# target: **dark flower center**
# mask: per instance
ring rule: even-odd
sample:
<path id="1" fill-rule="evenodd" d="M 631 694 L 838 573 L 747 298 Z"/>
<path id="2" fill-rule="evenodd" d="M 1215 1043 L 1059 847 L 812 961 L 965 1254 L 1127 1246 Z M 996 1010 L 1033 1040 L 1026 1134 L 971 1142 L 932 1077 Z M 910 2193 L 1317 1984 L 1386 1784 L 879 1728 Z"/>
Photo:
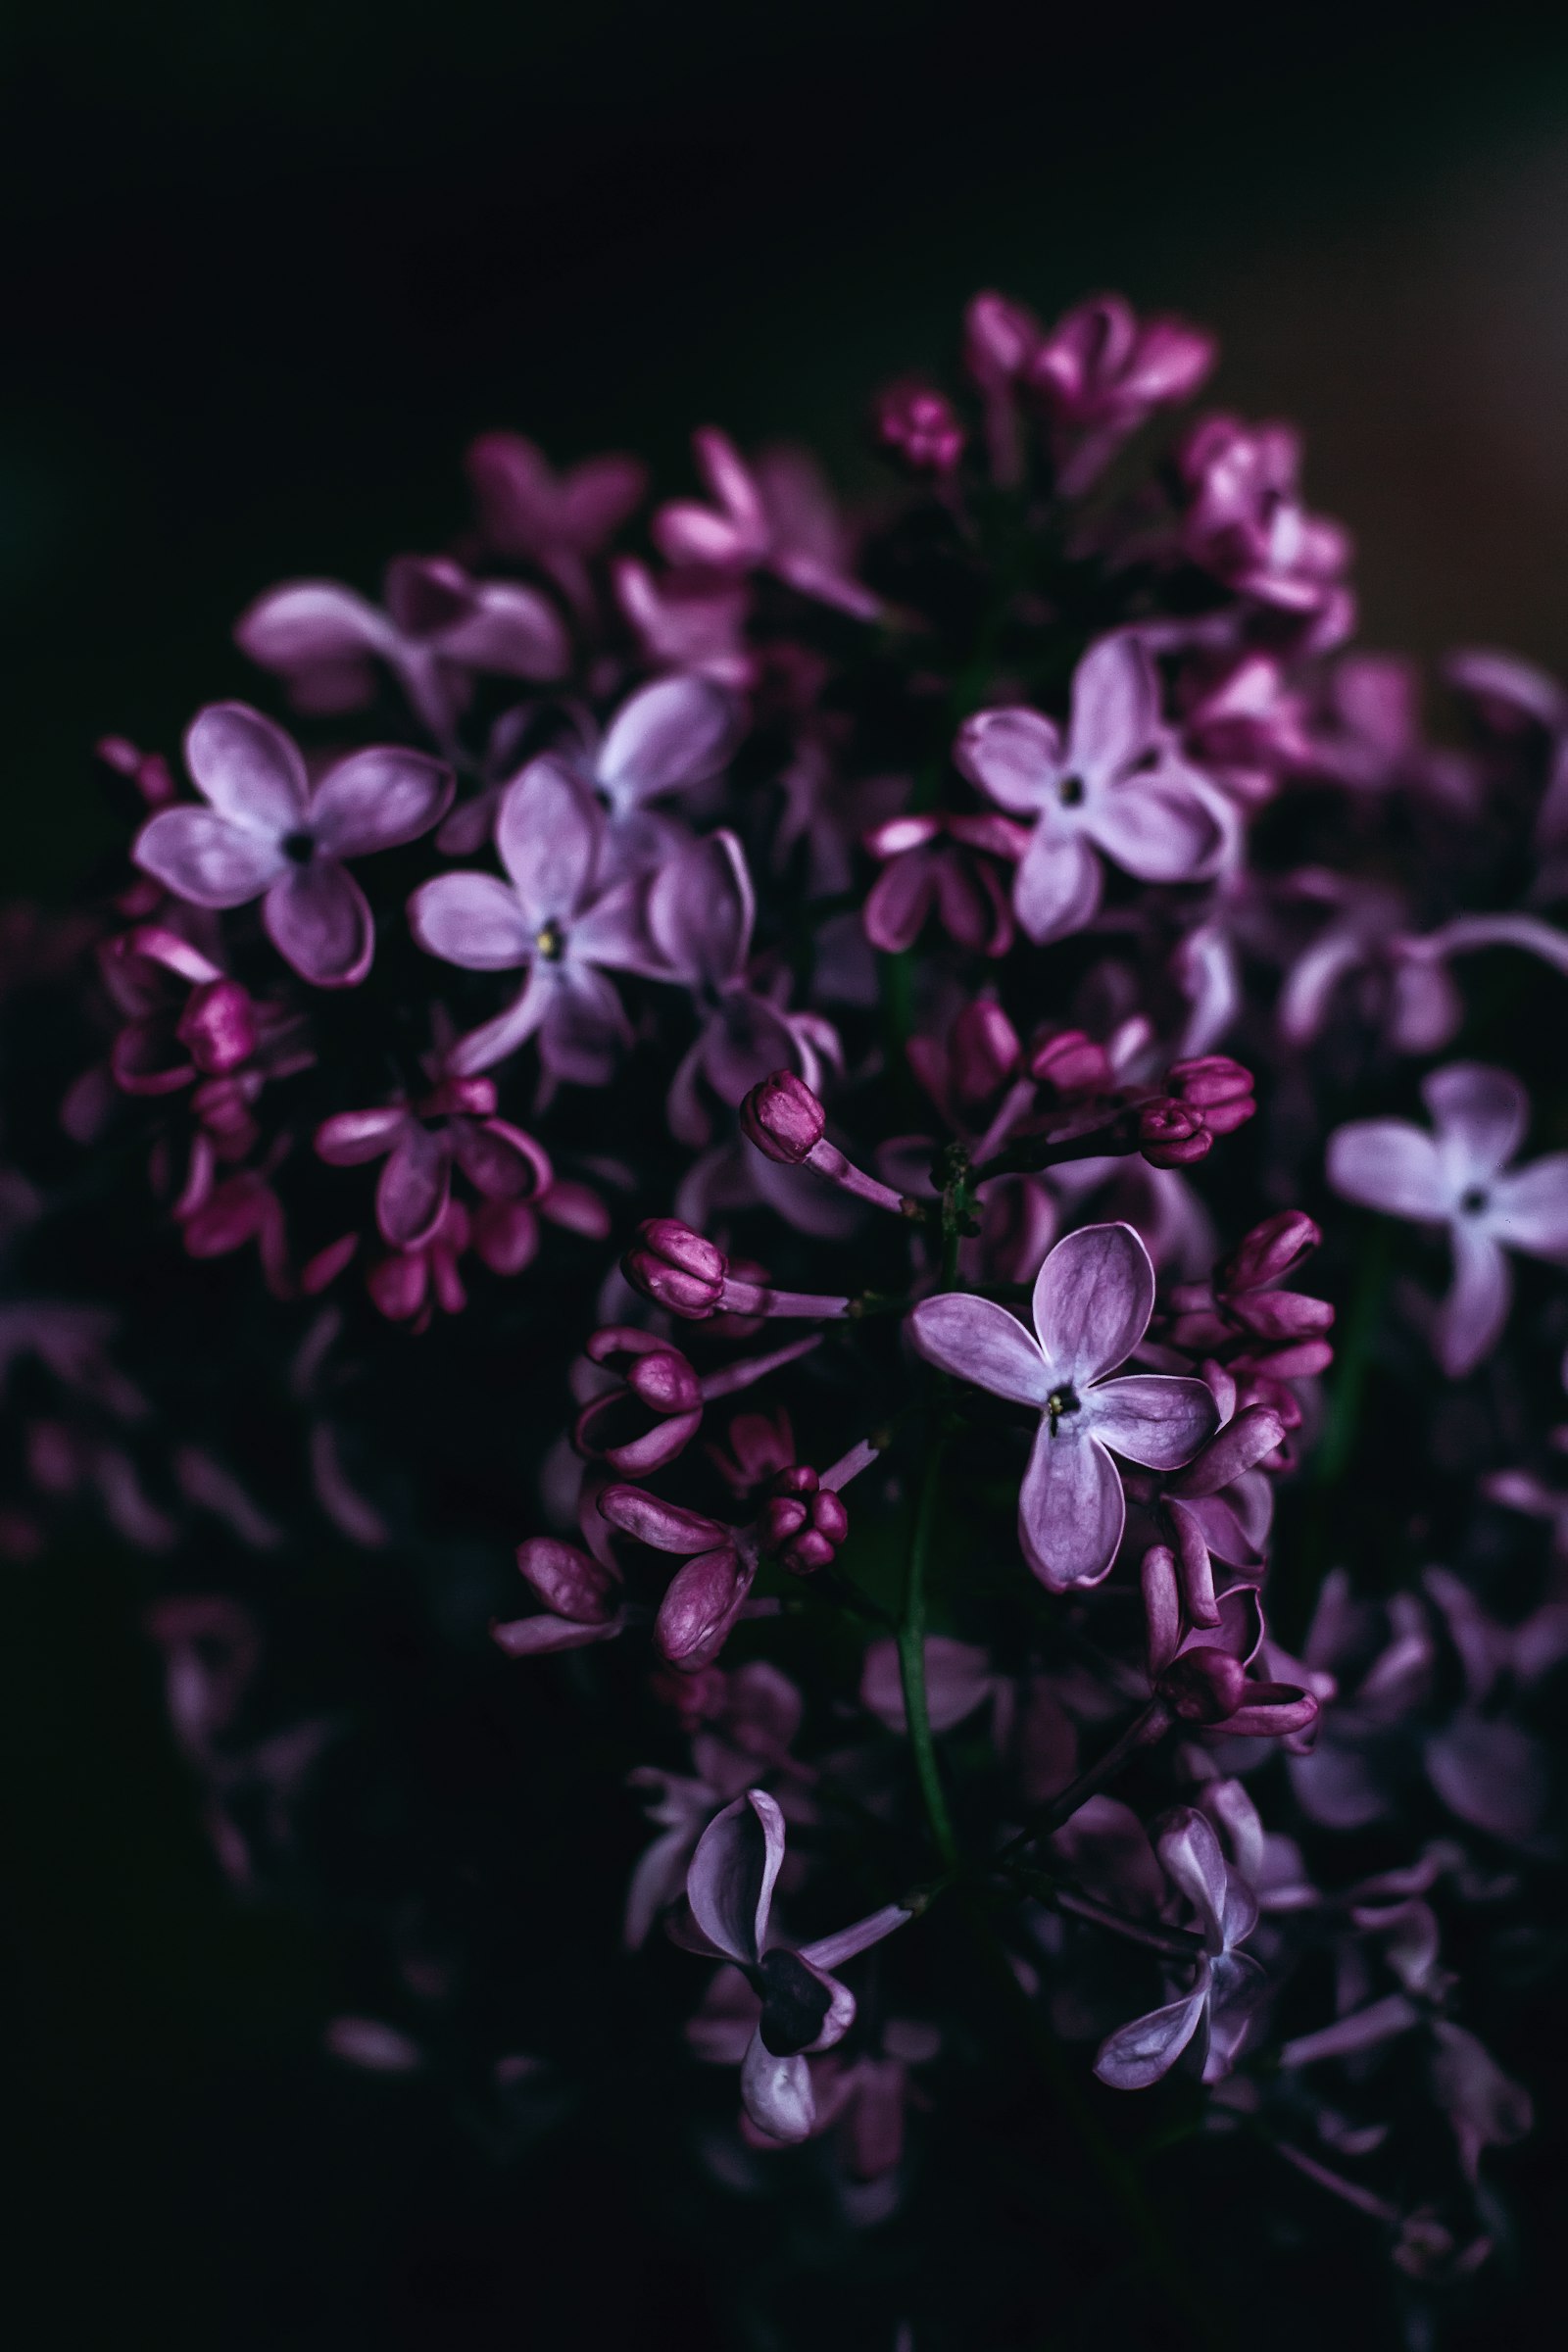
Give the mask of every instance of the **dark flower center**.
<path id="1" fill-rule="evenodd" d="M 565 952 L 565 934 L 559 922 L 553 918 L 542 926 L 536 934 L 535 945 L 539 955 L 544 959 L 552 962 L 561 960 Z"/>
<path id="2" fill-rule="evenodd" d="M 1081 805 L 1085 797 L 1085 784 L 1077 774 L 1070 774 L 1060 781 L 1057 788 L 1059 803 L 1066 808 Z"/>
<path id="3" fill-rule="evenodd" d="M 1052 1392 L 1046 1403 L 1052 1437 L 1057 1433 L 1057 1424 L 1060 1416 L 1081 1410 L 1080 1401 L 1071 1386 L 1065 1384 Z"/>
<path id="4" fill-rule="evenodd" d="M 803 2050 L 818 2038 L 831 2005 L 831 1993 L 818 1976 L 794 1951 L 776 1950 L 765 1953 L 751 1976 L 763 2004 L 759 2033 L 765 2048 L 774 2055 L 793 2055 Z"/>
<path id="5" fill-rule="evenodd" d="M 292 862 L 301 866 L 307 865 L 314 857 L 316 845 L 313 837 L 308 831 L 297 830 L 284 836 L 280 846 L 285 857 Z"/>
<path id="6" fill-rule="evenodd" d="M 1475 1216 L 1484 1212 L 1488 1205 L 1489 1196 L 1485 1189 L 1480 1187 L 1471 1187 L 1462 1195 L 1459 1204 L 1461 1212 L 1469 1216 Z"/>

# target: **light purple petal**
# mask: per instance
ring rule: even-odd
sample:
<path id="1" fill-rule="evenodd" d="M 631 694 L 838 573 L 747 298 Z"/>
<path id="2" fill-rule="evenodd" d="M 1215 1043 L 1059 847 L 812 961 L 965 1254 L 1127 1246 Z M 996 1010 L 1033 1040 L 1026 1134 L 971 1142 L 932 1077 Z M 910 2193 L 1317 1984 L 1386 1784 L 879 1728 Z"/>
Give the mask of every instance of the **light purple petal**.
<path id="1" fill-rule="evenodd" d="M 1042 1409 L 1051 1392 L 1050 1376 L 1039 1347 L 1022 1324 L 1001 1304 L 967 1294 L 944 1294 L 919 1302 L 908 1319 L 908 1334 L 917 1350 L 938 1368 L 1008 1399 Z"/>
<path id="2" fill-rule="evenodd" d="M 1223 1853 L 1212 1826 L 1201 1813 L 1184 1806 L 1173 1814 L 1156 1841 L 1156 1849 L 1167 1874 L 1199 1914 L 1206 1945 L 1216 1955 L 1224 1946 L 1228 1874 Z"/>
<path id="3" fill-rule="evenodd" d="M 1524 1841 L 1540 1828 L 1550 1788 L 1547 1757 L 1540 1742 L 1514 1723 L 1464 1710 L 1425 1743 L 1426 1771 L 1440 1798 L 1461 1821 L 1509 1841 Z"/>
<path id="4" fill-rule="evenodd" d="M 740 979 L 748 956 L 755 918 L 755 900 L 744 853 L 727 828 L 687 847 L 659 870 L 648 891 L 647 921 L 651 939 L 672 973 L 690 982 L 717 988 Z"/>
<path id="5" fill-rule="evenodd" d="M 1089 1389 L 1081 1399 L 1086 1422 L 1101 1443 L 1140 1465 L 1169 1471 L 1190 1460 L 1214 1433 L 1219 1415 L 1211 1392 L 1201 1380 L 1152 1375 L 1134 1375 Z"/>
<path id="6" fill-rule="evenodd" d="M 524 1618 L 493 1625 L 490 1638 L 511 1656 L 524 1656 L 546 1654 L 598 1643 L 614 1638 L 623 1630 L 623 1616 L 618 1612 L 603 1624 L 585 1624 L 562 1618 L 546 1611 Z"/>
<path id="7" fill-rule="evenodd" d="M 319 987 L 346 987 L 359 984 L 369 968 L 373 953 L 373 922 L 364 894 L 346 869 L 330 858 L 318 857 L 305 866 L 290 866 L 270 888 L 264 903 L 264 924 L 274 946 L 300 976 Z"/>
<path id="8" fill-rule="evenodd" d="M 492 580 L 474 583 L 472 610 L 441 631 L 436 642 L 441 657 L 465 666 L 530 680 L 560 678 L 570 664 L 570 647 L 566 631 L 552 603 L 538 591 L 515 582 Z"/>
<path id="9" fill-rule="evenodd" d="M 832 1984 L 831 1972 L 906 1925 L 916 1914 L 899 1904 L 893 1902 L 833 1935 L 800 1947 L 799 1956 Z"/>
<path id="10" fill-rule="evenodd" d="M 211 705 L 198 713 L 185 738 L 185 759 L 191 775 L 213 808 L 247 830 L 275 840 L 298 828 L 304 819 L 309 792 L 304 761 L 291 737 L 272 721 L 241 702 Z"/>
<path id="11" fill-rule="evenodd" d="M 235 641 L 254 662 L 285 675 L 310 668 L 354 662 L 368 651 L 385 653 L 390 632 L 384 616 L 361 595 L 334 581 L 303 580 L 282 585 L 260 596 L 235 624 Z"/>
<path id="12" fill-rule="evenodd" d="M 455 787 L 452 773 L 441 761 L 420 753 L 396 747 L 372 747 L 337 762 L 318 786 L 310 806 L 310 825 L 319 850 L 338 857 L 358 856 L 409 842 L 430 829 L 447 809 Z"/>
<path id="13" fill-rule="evenodd" d="M 1435 1142 L 1413 1124 L 1399 1119 L 1375 1119 L 1348 1123 L 1330 1135 L 1326 1159 L 1328 1182 L 1345 1199 L 1391 1214 L 1422 1221 L 1446 1220 L 1454 1202 L 1454 1192 Z"/>
<path id="14" fill-rule="evenodd" d="M 174 895 L 189 904 L 214 909 L 233 908 L 258 897 L 286 867 L 288 861 L 270 837 L 244 829 L 210 808 L 186 806 L 159 810 L 143 826 L 132 849 L 134 862 Z"/>
<path id="15" fill-rule="evenodd" d="M 1109 2036 L 1101 2047 L 1094 2070 L 1099 2079 L 1115 2088 L 1130 2090 L 1150 2087 L 1168 2072 L 1192 2040 L 1203 2017 L 1208 1997 L 1208 1971 L 1202 1969 L 1197 1989 L 1188 1997 L 1141 2017 Z"/>
<path id="16" fill-rule="evenodd" d="M 1139 1234 L 1125 1222 L 1087 1226 L 1059 1241 L 1047 1257 L 1035 1282 L 1031 1312 L 1052 1377 L 1079 1387 L 1116 1369 L 1144 1337 L 1154 1304 L 1155 1281 L 1149 1251 Z"/>
<path id="17" fill-rule="evenodd" d="M 603 810 L 591 792 L 559 760 L 547 755 L 531 762 L 508 788 L 502 800 L 496 827 L 496 841 L 501 859 L 513 881 L 530 931 L 570 918 L 589 893 L 604 829 Z"/>
<path id="18" fill-rule="evenodd" d="M 1077 666 L 1072 683 L 1071 710 L 1064 762 L 1091 784 L 1104 783 L 1134 763 L 1153 741 L 1158 718 L 1158 683 L 1151 656 L 1139 639 L 1113 635 L 1092 646 Z"/>
<path id="19" fill-rule="evenodd" d="M 540 1038 L 541 1060 L 563 1081 L 587 1085 L 606 1084 L 612 1072 L 616 1049 L 629 1039 L 629 1029 L 621 1003 L 612 984 L 600 972 L 586 963 L 572 961 L 554 969 L 554 985 L 548 985 Z"/>
<path id="20" fill-rule="evenodd" d="M 755 1788 L 720 1811 L 709 1825 L 698 1843 L 687 1877 L 687 1893 L 696 1922 L 717 1949 L 743 1965 L 755 1965 L 765 1948 L 772 1895 L 786 1846 L 783 1818 L 773 1797 Z"/>
<path id="21" fill-rule="evenodd" d="M 1020 1492 L 1018 1528 L 1020 1544 L 1033 1571 L 1050 1590 L 1060 1592 L 1098 1582 L 1113 1564 L 1125 1522 L 1125 1501 L 1120 1478 L 1106 1450 L 1087 1432 L 1071 1435 L 1071 1417 L 1062 1419 L 1054 1438 L 1047 1418 L 1042 1418 Z"/>
<path id="22" fill-rule="evenodd" d="M 376 1195 L 377 1223 L 384 1238 L 396 1248 L 413 1249 L 428 1239 L 446 1209 L 450 1183 L 450 1156 L 438 1138 L 416 1120 L 410 1119 L 383 1168 Z"/>
<path id="23" fill-rule="evenodd" d="M 760 2032 L 754 2034 L 743 2062 L 741 2078 L 742 2101 L 749 2119 L 762 2134 L 786 2144 L 796 2144 L 809 2137 L 816 2118 L 808 2061 L 802 2055 L 776 2056 L 765 2049 Z"/>
<path id="24" fill-rule="evenodd" d="M 572 960 L 613 968 L 647 972 L 661 969 L 649 939 L 644 914 L 644 896 L 640 883 L 631 878 L 609 890 L 582 912 L 571 925 L 567 937 L 567 954 Z"/>
<path id="25" fill-rule="evenodd" d="M 1079 832 L 1054 831 L 1048 818 L 1037 827 L 1014 875 L 1013 906 L 1019 924 L 1035 945 L 1044 945 L 1081 930 L 1091 921 L 1099 906 L 1102 885 L 1102 870 L 1094 850 Z"/>
<path id="26" fill-rule="evenodd" d="M 1062 768 L 1061 737 L 1054 723 L 1040 712 L 1020 706 L 981 711 L 963 722 L 954 748 L 954 760 L 960 772 L 1001 806 L 1019 814 L 1034 814 L 1047 807 Z"/>
<path id="27" fill-rule="evenodd" d="M 389 1152 L 410 1120 L 410 1113 L 399 1104 L 380 1108 L 335 1114 L 321 1123 L 315 1138 L 317 1153 L 330 1165 L 346 1166 L 365 1163 Z"/>
<path id="28" fill-rule="evenodd" d="M 1453 1194 L 1489 1181 L 1509 1161 L 1522 1140 L 1529 1117 L 1529 1100 L 1523 1085 L 1509 1072 L 1479 1064 L 1458 1062 L 1432 1073 L 1423 1082 L 1421 1091 L 1438 1134 L 1439 1146 Z"/>
<path id="29" fill-rule="evenodd" d="M 438 876 L 413 893 L 407 913 L 414 938 L 424 952 L 468 969 L 489 970 L 513 968 L 531 959 L 535 951 L 535 927 L 528 922 L 515 891 L 498 877 L 470 870 Z"/>
<path id="30" fill-rule="evenodd" d="M 1508 1247 L 1555 1262 L 1568 1262 L 1568 1153 L 1550 1153 L 1520 1170 L 1498 1177 L 1493 1185 L 1484 1222 L 1496 1240 Z"/>
<path id="31" fill-rule="evenodd" d="M 728 761 L 745 728 L 744 709 L 737 697 L 712 681 L 688 674 L 659 680 L 633 694 L 621 707 L 608 729 L 597 765 L 598 778 L 616 808 L 631 807 L 713 775 Z"/>
<path id="32" fill-rule="evenodd" d="M 1224 861 L 1235 832 L 1218 796 L 1206 792 L 1181 771 L 1166 771 L 1128 779 L 1092 796 L 1085 808 L 1083 822 L 1086 833 L 1124 869 L 1150 883 L 1186 881 L 1211 876 Z"/>
<path id="33" fill-rule="evenodd" d="M 525 986 L 511 1005 L 490 1021 L 464 1036 L 448 1056 L 449 1067 L 456 1075 L 473 1075 L 496 1065 L 515 1051 L 542 1023 L 558 991 L 537 965 L 530 973 Z"/>
<path id="34" fill-rule="evenodd" d="M 1512 1279 L 1504 1251 L 1477 1220 L 1458 1220 L 1449 1228 L 1454 1269 L 1451 1286 L 1438 1311 L 1433 1338 L 1439 1360 L 1450 1378 L 1463 1378 L 1492 1351 L 1500 1336 L 1511 1305 Z"/>

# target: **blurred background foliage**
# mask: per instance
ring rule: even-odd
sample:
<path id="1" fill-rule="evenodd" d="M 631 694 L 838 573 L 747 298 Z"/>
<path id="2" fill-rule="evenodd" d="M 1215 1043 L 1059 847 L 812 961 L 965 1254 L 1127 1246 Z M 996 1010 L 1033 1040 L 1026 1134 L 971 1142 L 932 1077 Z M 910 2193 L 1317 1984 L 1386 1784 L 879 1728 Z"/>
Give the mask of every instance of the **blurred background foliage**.
<path id="1" fill-rule="evenodd" d="M 710 419 L 748 442 L 790 431 L 817 440 L 845 479 L 864 470 L 863 403 L 881 378 L 950 361 L 964 296 L 994 282 L 1049 311 L 1103 284 L 1215 325 L 1225 345 L 1219 398 L 1303 424 L 1310 501 L 1355 527 L 1367 642 L 1435 654 L 1457 640 L 1503 642 L 1568 673 L 1568 23 L 1496 5 L 1058 9 L 852 0 L 483 6 L 482 0 L 56 0 L 0 18 L 0 199 L 8 357 L 0 373 L 0 665 L 6 685 L 4 887 L 62 898 L 116 834 L 90 754 L 108 728 L 168 751 L 198 701 L 252 687 L 227 632 L 242 604 L 280 575 L 325 571 L 369 587 L 387 554 L 436 547 L 466 520 L 461 450 L 478 428 L 518 426 L 563 458 L 614 442 L 648 450 L 666 491 L 686 481 L 685 435 Z M 19 2082 L 10 2135 L 40 2197 L 18 2241 L 30 2348 L 105 2340 L 228 2347 L 709 2344 L 702 2284 L 669 2250 L 636 2243 L 582 2274 L 564 2263 L 613 2209 L 613 2176 L 537 2180 L 521 2237 L 514 2195 L 415 2089 L 322 2072 L 322 1960 L 300 1921 L 230 1907 L 163 1728 L 155 1674 L 112 1560 L 61 1557 L 12 1576 L 0 1705 L 5 1801 L 15 1835 L 1 1936 L 18 1968 L 5 2037 Z"/>

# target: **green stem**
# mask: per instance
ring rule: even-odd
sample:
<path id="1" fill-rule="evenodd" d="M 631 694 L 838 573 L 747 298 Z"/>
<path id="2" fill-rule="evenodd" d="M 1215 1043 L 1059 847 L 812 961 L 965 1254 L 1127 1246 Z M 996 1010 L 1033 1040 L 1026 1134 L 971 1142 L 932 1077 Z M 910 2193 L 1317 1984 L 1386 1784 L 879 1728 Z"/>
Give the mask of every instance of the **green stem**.
<path id="1" fill-rule="evenodd" d="M 929 1715 L 925 1675 L 925 1578 L 934 1522 L 940 1474 L 948 1432 L 942 1427 L 933 1441 L 921 1487 L 909 1554 L 904 1605 L 898 1631 L 898 1649 L 908 1735 L 931 1839 L 944 1866 L 951 1871 L 958 1865 L 959 1851 L 943 1788 Z"/>

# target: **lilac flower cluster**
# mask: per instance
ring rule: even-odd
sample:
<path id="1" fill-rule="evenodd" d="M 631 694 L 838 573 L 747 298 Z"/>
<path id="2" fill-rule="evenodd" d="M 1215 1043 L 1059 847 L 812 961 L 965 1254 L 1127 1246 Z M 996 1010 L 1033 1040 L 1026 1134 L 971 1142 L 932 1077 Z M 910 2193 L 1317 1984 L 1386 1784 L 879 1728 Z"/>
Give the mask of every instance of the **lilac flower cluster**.
<path id="1" fill-rule="evenodd" d="M 872 437 L 895 476 L 842 511 L 808 455 L 696 435 L 700 494 L 654 506 L 640 463 L 610 455 L 558 474 L 526 440 L 492 432 L 468 453 L 477 517 L 455 553 L 395 560 L 380 604 L 329 580 L 271 588 L 237 622 L 258 697 L 199 710 L 177 764 L 116 740 L 102 757 L 143 810 L 122 869 L 70 925 L 11 916 L 0 958 L 18 1036 L 45 994 L 62 1044 L 7 1072 L 0 1375 L 23 1395 L 0 1510 L 0 1548 L 24 1558 L 84 1502 L 144 1554 L 172 1722 L 235 1882 L 288 1881 L 334 1753 L 365 1733 L 330 1681 L 268 1671 L 313 1604 L 307 1576 L 283 1609 L 258 1562 L 363 1554 L 405 1563 L 420 1643 L 461 1657 L 499 1710 L 550 1710 L 553 1742 L 642 1799 L 655 1834 L 621 1887 L 629 1972 L 666 1942 L 692 1957 L 686 2093 L 718 2189 L 747 2189 L 808 2141 L 852 2223 L 884 2222 L 911 2194 L 998 1985 L 1091 2097 L 1186 2082 L 1191 2133 L 1245 2143 L 1357 2217 L 1420 2295 L 1483 2267 L 1501 2227 L 1484 2158 L 1529 2131 L 1531 2100 L 1489 2046 L 1504 1983 L 1563 1851 L 1550 1702 L 1568 1653 L 1562 1357 L 1568 1339 L 1568 1114 L 1543 1006 L 1568 970 L 1568 693 L 1501 654 L 1454 657 L 1444 740 L 1427 739 L 1410 665 L 1355 651 L 1348 536 L 1304 506 L 1290 428 L 1188 410 L 1215 361 L 1206 335 L 1104 297 L 1050 326 L 990 293 L 969 306 L 960 389 L 901 382 L 876 404 Z M 434 2065 L 469 1965 L 432 1959 L 410 1900 L 385 1906 L 397 1968 L 328 2037 L 340 2058 L 399 2072 Z M 487 2100 L 544 2131 L 576 2062 L 537 2025 L 483 2055 Z M 918 1954 L 947 1918 L 970 1935 L 939 1970 Z M 715 2107 L 700 2065 L 739 2069 Z M 1324 1298 L 1296 1286 L 1321 1245 Z"/>

